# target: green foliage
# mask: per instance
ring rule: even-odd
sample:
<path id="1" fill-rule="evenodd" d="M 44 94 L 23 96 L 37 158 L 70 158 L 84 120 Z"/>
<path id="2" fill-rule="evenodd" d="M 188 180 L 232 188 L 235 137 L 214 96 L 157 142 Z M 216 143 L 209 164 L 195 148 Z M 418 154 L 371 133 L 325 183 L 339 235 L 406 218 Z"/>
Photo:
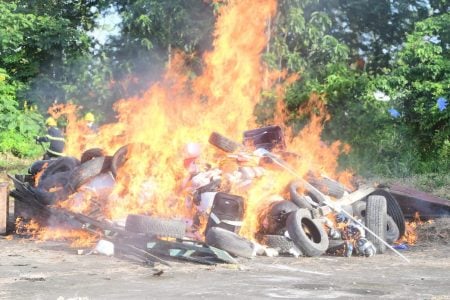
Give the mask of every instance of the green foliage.
<path id="1" fill-rule="evenodd" d="M 432 10 L 436 13 L 442 13 L 446 12 L 445 7 L 432 2 L 438 1 L 406 0 L 399 0 L 395 1 L 383 0 L 374 1 L 366 0 L 321 0 L 319 5 L 329 16 L 333 23 L 333 30 L 332 35 L 349 47 L 351 49 L 350 56 L 355 59 L 362 57 L 366 60 L 366 68 L 371 74 L 378 74 L 383 68 L 391 66 L 392 60 L 392 53 L 396 51 L 401 46 L 405 39 L 407 33 L 413 30 L 415 22 L 422 20 L 427 17 Z"/>
<path id="2" fill-rule="evenodd" d="M 33 107 L 20 109 L 16 97 L 16 91 L 21 88 L 21 84 L 9 80 L 9 76 L 4 69 L 0 69 L 0 153 L 10 152 L 17 156 L 34 156 L 41 151 L 34 143 L 34 137 L 42 131 L 41 124 L 43 124 L 42 116 L 36 112 Z"/>
<path id="3" fill-rule="evenodd" d="M 6 69 L 13 78 L 19 80 L 24 81 L 28 80 L 45 71 L 50 71 L 53 79 L 58 78 L 62 71 L 61 67 L 67 58 L 75 54 L 79 55 L 88 49 L 89 44 L 86 36 L 75 28 L 71 28 L 69 20 L 17 12 L 17 5 L 2 2 L 0 5 L 0 54 L 0 66 Z"/>
<path id="4" fill-rule="evenodd" d="M 413 169 L 420 172 L 435 172 L 441 170 L 447 171 L 450 167 L 450 158 L 448 151 L 448 145 L 450 141 L 450 108 L 438 109 L 437 102 L 438 98 L 450 99 L 450 51 L 449 47 L 450 41 L 450 12 L 439 16 L 429 18 L 416 24 L 415 31 L 408 35 L 404 48 L 400 51 L 392 71 L 381 77 L 379 81 L 387 92 L 394 96 L 391 105 L 401 112 L 401 117 L 398 121 L 400 130 L 404 133 L 406 139 L 411 141 L 415 147 L 417 154 L 416 159 L 421 163 Z"/>
<path id="5" fill-rule="evenodd" d="M 159 75 L 176 50 L 180 50 L 192 57 L 192 63 L 197 65 L 199 56 L 210 47 L 211 41 L 214 17 L 213 12 L 213 6 L 204 1 L 192 0 L 179 0 L 167 1 L 147 0 L 125 1 L 118 0 L 115 7 L 122 17 L 121 34 L 113 39 L 106 49 L 110 58 L 121 58 L 114 61 L 114 72 L 117 78 L 122 78 L 131 74 L 147 79 L 143 86 L 147 87 L 148 81 L 157 79 Z M 136 88 L 142 88 L 142 84 Z"/>
<path id="6" fill-rule="evenodd" d="M 440 112 L 436 105 L 436 101 L 440 96 L 449 99 L 449 84 L 448 31 L 449 26 L 448 13 L 437 16 L 416 24 L 416 30 L 409 35 L 396 60 L 390 51 L 381 51 L 389 54 L 389 59 L 385 61 L 373 53 L 367 58 L 374 60 L 371 72 L 367 72 L 363 62 L 348 60 L 349 49 L 334 37 L 339 35 L 332 31 L 330 20 L 336 16 L 332 14 L 327 15 L 318 11 L 317 1 L 280 1 L 280 14 L 275 20 L 276 30 L 270 52 L 265 56 L 271 66 L 280 69 L 284 68 L 300 74 L 300 80 L 292 85 L 286 93 L 286 101 L 288 109 L 293 112 L 315 92 L 324 95 L 332 119 L 324 128 L 323 138 L 330 141 L 338 139 L 351 145 L 352 150 L 349 155 L 341 157 L 341 165 L 352 168 L 362 175 L 381 174 L 396 176 L 405 176 L 411 172 L 440 172 L 448 170 L 449 132 L 450 121 L 448 117 L 449 109 Z M 378 47 L 385 49 L 394 49 L 404 38 L 404 33 L 397 32 L 395 37 L 381 32 L 384 21 L 368 20 L 370 13 L 369 11 L 360 13 L 361 19 L 359 25 L 352 28 L 362 35 L 365 31 L 357 28 L 364 25 L 366 29 L 378 27 L 379 34 L 384 37 L 365 51 L 374 51 Z M 303 116 L 294 116 L 289 122 L 297 129 L 302 128 L 306 121 Z M 363 7 L 365 2 L 348 6 L 346 14 Z M 387 111 L 393 107 L 401 112 L 401 118 L 394 118 Z M 392 70 L 384 68 L 384 74 L 378 75 L 372 72 L 393 63 Z M 259 108 L 258 113 L 265 112 L 270 101 L 266 101 Z M 376 94 L 385 92 L 389 99 L 377 99 Z M 420 17 L 411 13 L 410 20 Z M 399 8 L 398 14 L 407 13 Z M 354 43 L 352 52 L 358 48 Z M 348 45 L 353 45 L 344 39 Z"/>
<path id="7" fill-rule="evenodd" d="M 271 42 L 270 51 L 264 55 L 266 60 L 271 68 L 282 69 L 286 69 L 291 72 L 301 74 L 300 80 L 287 92 L 286 101 L 289 109 L 295 111 L 303 102 L 307 100 L 312 92 L 324 93 L 324 80 L 329 74 L 330 66 L 341 63 L 346 61 L 348 53 L 348 48 L 331 35 L 331 21 L 327 14 L 315 9 L 318 1 L 285 1 L 279 1 L 278 13 L 274 21 L 274 36 Z"/>

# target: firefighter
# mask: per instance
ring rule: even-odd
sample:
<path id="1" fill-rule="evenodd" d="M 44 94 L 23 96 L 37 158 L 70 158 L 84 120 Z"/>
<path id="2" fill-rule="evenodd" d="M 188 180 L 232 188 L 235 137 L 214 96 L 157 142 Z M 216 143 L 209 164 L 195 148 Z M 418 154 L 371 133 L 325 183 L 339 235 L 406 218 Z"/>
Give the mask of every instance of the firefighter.
<path id="1" fill-rule="evenodd" d="M 89 112 L 85 114 L 84 119 L 86 122 L 87 127 L 94 132 L 97 132 L 98 130 L 98 128 L 94 122 L 95 122 L 95 116 L 90 112 Z"/>
<path id="2" fill-rule="evenodd" d="M 46 151 L 44 155 L 44 160 L 64 156 L 63 151 L 64 151 L 65 141 L 61 130 L 57 127 L 57 123 L 55 119 L 49 116 L 45 123 L 47 127 L 47 135 L 43 137 L 36 137 L 36 142 L 42 143 L 43 142 L 49 142 L 50 144 Z"/>

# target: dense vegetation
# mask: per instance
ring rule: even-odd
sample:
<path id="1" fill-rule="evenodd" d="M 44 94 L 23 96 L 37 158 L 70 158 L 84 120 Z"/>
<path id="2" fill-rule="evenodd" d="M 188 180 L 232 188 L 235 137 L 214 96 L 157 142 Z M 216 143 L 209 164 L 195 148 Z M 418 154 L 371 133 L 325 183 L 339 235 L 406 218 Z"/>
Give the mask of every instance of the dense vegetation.
<path id="1" fill-rule="evenodd" d="M 353 1 L 347 0 L 278 0 L 278 13 L 270 22 L 270 44 L 263 58 L 272 69 L 284 69 L 302 76 L 288 89 L 285 100 L 289 111 L 296 111 L 313 92 L 321 94 L 332 117 L 325 127 L 324 140 L 339 139 L 351 145 L 353 150 L 341 159 L 342 166 L 351 167 L 361 174 L 378 174 L 400 176 L 416 173 L 447 173 L 450 166 L 450 108 L 448 104 L 450 93 L 450 21 L 449 2 L 444 0 Z M 180 0 L 109 0 L 51 1 L 16 0 L 0 2 L 0 152 L 23 156 L 35 156 L 40 150 L 32 137 L 42 132 L 46 109 L 51 103 L 72 101 L 83 106 L 83 110 L 96 112 L 106 122 L 112 117 L 111 104 L 120 98 L 131 96 L 147 88 L 158 76 L 177 48 L 186 51 L 193 74 L 201 72 L 201 54 L 211 47 L 212 33 L 218 5 L 225 5 L 226 1 Z M 115 33 L 102 44 L 91 33 L 99 27 L 100 16 L 120 15 Z M 293 114 L 287 122 L 299 129 L 304 123 L 304 117 Z M 262 123 L 268 118 L 256 109 Z"/>

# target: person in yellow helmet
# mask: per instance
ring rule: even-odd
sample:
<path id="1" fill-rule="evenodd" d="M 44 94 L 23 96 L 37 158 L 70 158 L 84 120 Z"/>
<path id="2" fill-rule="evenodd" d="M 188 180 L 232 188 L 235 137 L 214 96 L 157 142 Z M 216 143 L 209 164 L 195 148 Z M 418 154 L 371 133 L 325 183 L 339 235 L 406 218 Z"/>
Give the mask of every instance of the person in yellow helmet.
<path id="1" fill-rule="evenodd" d="M 57 123 L 55 119 L 51 117 L 46 119 L 45 123 L 47 127 L 47 135 L 42 137 L 36 137 L 36 141 L 40 143 L 45 142 L 49 142 L 50 144 L 46 151 L 44 156 L 44 160 L 62 156 L 64 155 L 63 153 L 65 144 L 65 140 L 61 131 L 57 126 Z"/>
<path id="2" fill-rule="evenodd" d="M 85 114 L 84 119 L 86 122 L 88 128 L 95 132 L 97 132 L 98 128 L 95 124 L 95 117 L 93 113 L 89 112 Z"/>

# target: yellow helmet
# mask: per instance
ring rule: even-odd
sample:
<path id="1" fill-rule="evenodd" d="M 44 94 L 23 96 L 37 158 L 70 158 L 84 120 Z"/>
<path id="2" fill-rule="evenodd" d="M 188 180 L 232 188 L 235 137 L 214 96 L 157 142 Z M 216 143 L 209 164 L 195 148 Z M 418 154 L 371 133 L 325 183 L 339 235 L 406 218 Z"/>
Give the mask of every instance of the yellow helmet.
<path id="1" fill-rule="evenodd" d="M 90 122 L 94 122 L 95 120 L 95 118 L 93 114 L 89 112 L 85 114 L 84 119 L 85 121 Z"/>
<path id="2" fill-rule="evenodd" d="M 52 126 L 52 127 L 57 125 L 57 123 L 55 119 L 51 117 L 50 117 L 46 119 L 45 124 L 48 126 Z"/>

